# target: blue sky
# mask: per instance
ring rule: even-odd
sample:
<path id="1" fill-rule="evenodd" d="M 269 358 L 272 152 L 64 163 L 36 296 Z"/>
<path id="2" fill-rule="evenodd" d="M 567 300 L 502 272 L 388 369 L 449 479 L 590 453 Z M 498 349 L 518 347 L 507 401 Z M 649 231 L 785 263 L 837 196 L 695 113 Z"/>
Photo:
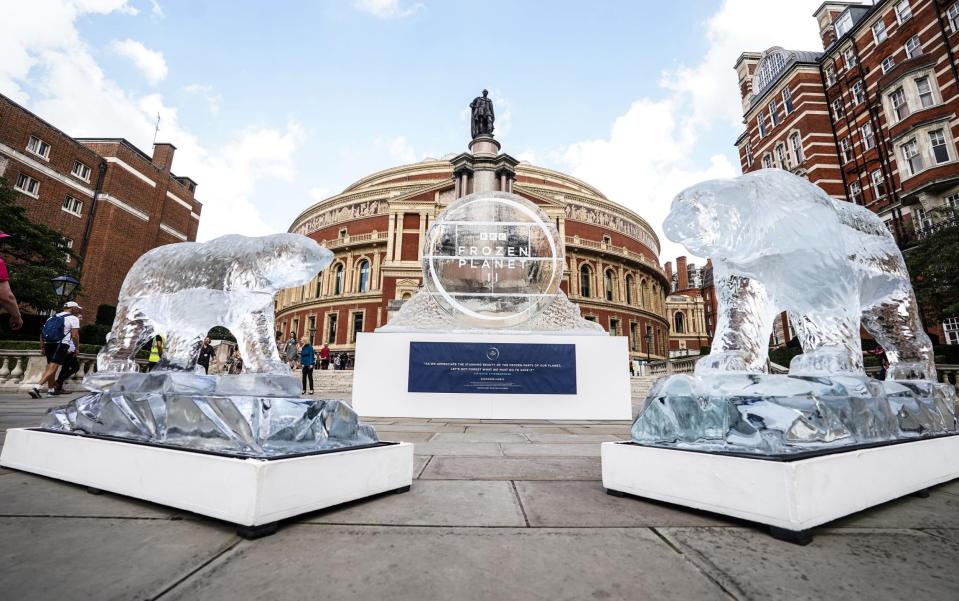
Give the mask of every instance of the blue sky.
<path id="1" fill-rule="evenodd" d="M 173 171 L 196 178 L 204 208 L 200 239 L 231 232 L 257 234 L 284 230 L 302 209 L 371 172 L 403 163 L 465 150 L 469 131 L 466 105 L 483 87 L 489 88 L 497 109 L 497 135 L 507 152 L 531 162 L 575 174 L 648 219 L 658 229 L 674 193 L 703 178 L 736 175 L 739 167 L 732 144 L 741 129 L 734 62 L 742 50 L 762 50 L 774 43 L 816 49 L 815 2 L 786 0 L 685 0 L 681 2 L 481 2 L 382 0 L 253 2 L 146 0 L 46 0 L 11 3 L 21 17 L 0 26 L 0 90 L 75 136 L 123 136 L 149 153 L 156 113 L 162 114 L 158 139 L 178 145 Z M 664 239 L 663 262 L 684 251 Z"/>

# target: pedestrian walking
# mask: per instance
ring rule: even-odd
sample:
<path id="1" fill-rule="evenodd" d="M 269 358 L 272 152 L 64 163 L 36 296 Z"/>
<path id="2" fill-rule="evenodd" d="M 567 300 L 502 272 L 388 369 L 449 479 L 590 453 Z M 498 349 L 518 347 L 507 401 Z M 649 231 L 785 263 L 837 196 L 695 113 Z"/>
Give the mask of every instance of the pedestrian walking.
<path id="1" fill-rule="evenodd" d="M 69 348 L 63 364 L 60 369 L 56 379 L 56 385 L 54 394 L 65 394 L 64 385 L 67 380 L 75 375 L 80 369 L 80 364 L 78 358 L 78 348 L 72 337 L 69 342 Z M 76 315 L 78 322 L 81 322 L 83 317 L 82 312 Z"/>
<path id="2" fill-rule="evenodd" d="M 284 357 L 290 368 L 295 370 L 299 351 L 296 339 L 293 333 L 291 331 L 284 350 Z"/>
<path id="3" fill-rule="evenodd" d="M 329 367 L 330 361 L 330 357 L 331 353 L 328 344 L 324 343 L 320 351 L 321 369 L 326 371 Z"/>
<path id="4" fill-rule="evenodd" d="M 29 393 L 32 398 L 39 399 L 42 393 L 42 387 L 46 385 L 49 396 L 54 396 L 56 392 L 56 373 L 65 362 L 70 348 L 77 348 L 79 344 L 79 320 L 77 316 L 82 308 L 75 302 L 71 301 L 64 304 L 62 311 L 48 318 L 41 331 L 41 349 L 47 360 L 47 366 L 39 382 L 31 387 Z"/>
<path id="5" fill-rule="evenodd" d="M 314 349 L 307 338 L 303 338 L 300 353 L 300 361 L 302 372 L 302 380 L 303 394 L 307 394 L 307 382 L 309 382 L 309 395 L 314 393 L 313 371 L 316 361 L 316 357 Z"/>
<path id="6" fill-rule="evenodd" d="M 164 352 L 164 340 L 162 335 L 158 334 L 153 337 L 150 349 L 150 354 L 148 360 L 148 371 L 152 371 L 161 359 Z"/>
<path id="7" fill-rule="evenodd" d="M 18 302 L 11 288 L 9 281 L 9 274 L 4 260 L 0 256 L 0 309 L 5 310 L 10 316 L 9 324 L 12 330 L 17 330 L 21 328 L 23 324 L 22 317 L 18 306 Z M 0 239 L 10 237 L 9 235 L 0 231 Z"/>
<path id="8" fill-rule="evenodd" d="M 214 349 L 210 343 L 210 337 L 205 337 L 199 350 L 196 363 L 203 367 L 205 375 L 209 373 L 209 369 L 210 361 L 214 353 Z"/>

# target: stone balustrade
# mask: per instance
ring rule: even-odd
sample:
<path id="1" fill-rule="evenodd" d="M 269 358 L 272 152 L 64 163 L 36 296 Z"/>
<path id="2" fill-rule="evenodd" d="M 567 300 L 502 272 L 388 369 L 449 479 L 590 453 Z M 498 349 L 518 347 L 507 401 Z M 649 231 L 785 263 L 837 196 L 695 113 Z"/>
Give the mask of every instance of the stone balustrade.
<path id="1" fill-rule="evenodd" d="M 25 391 L 39 380 L 45 370 L 47 362 L 44 356 L 37 350 L 0 350 L 0 392 Z M 84 390 L 81 383 L 84 376 L 92 371 L 96 371 L 96 354 L 81 353 L 77 355 L 81 366 L 77 373 L 65 382 L 64 389 L 69 392 L 76 392 Z M 137 360 L 138 365 L 144 370 L 147 362 L 143 360 Z"/>

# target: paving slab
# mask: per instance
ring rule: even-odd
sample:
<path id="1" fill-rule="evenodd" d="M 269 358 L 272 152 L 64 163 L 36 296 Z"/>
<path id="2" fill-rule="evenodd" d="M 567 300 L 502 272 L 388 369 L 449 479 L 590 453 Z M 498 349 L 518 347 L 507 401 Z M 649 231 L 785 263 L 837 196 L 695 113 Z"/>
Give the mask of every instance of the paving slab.
<path id="1" fill-rule="evenodd" d="M 565 430 L 559 426 L 550 426 L 546 425 L 533 427 L 519 424 L 478 424 L 474 423 L 466 426 L 466 432 L 471 433 L 478 432 L 523 433 L 534 431 L 541 433 L 565 433 Z"/>
<path id="2" fill-rule="evenodd" d="M 828 524 L 829 527 L 868 527 L 891 528 L 959 528 L 959 496 L 935 490 L 926 498 L 908 496 L 874 507 Z"/>
<path id="3" fill-rule="evenodd" d="M 421 480 L 413 484 L 410 491 L 405 493 L 383 495 L 367 501 L 360 501 L 314 515 L 303 521 L 311 523 L 418 526 L 445 526 L 524 527 L 525 523 L 522 511 L 510 482 Z"/>
<path id="4" fill-rule="evenodd" d="M 936 491 L 945 492 L 950 494 L 959 495 L 959 478 L 950 482 L 935 487 L 930 490 Z"/>
<path id="5" fill-rule="evenodd" d="M 464 433 L 438 433 L 434 435 L 433 442 L 456 442 L 460 443 L 479 442 L 506 443 L 527 443 L 530 441 L 524 433 L 518 432 L 473 431 L 468 431 Z"/>
<path id="6" fill-rule="evenodd" d="M 129 517 L 160 519 L 168 519 L 179 512 L 175 509 L 113 494 L 94 495 L 86 492 L 86 487 L 22 472 L 14 472 L 0 480 L 0 516 L 32 516 L 85 517 Z"/>
<path id="7" fill-rule="evenodd" d="M 580 434 L 576 434 L 564 433 L 566 434 L 530 432 L 527 436 L 531 442 L 538 443 L 561 443 L 565 444 L 588 443 L 595 443 L 615 441 L 620 440 L 615 435 L 602 433 Z"/>
<path id="8" fill-rule="evenodd" d="M 534 527 L 639 527 L 684 526 L 727 526 L 736 523 L 724 518 L 692 510 L 688 510 L 632 497 L 615 497 L 607 494 L 600 481 L 516 481 L 515 485 L 530 525 Z"/>
<path id="9" fill-rule="evenodd" d="M 430 432 L 422 432 L 400 431 L 390 430 L 386 428 L 381 429 L 377 428 L 377 434 L 380 440 L 397 441 L 416 443 L 424 443 L 433 438 L 437 434 Z"/>
<path id="10" fill-rule="evenodd" d="M 419 478 L 424 479 L 502 480 L 601 480 L 600 458 L 584 457 L 494 458 L 470 457 L 434 457 Z"/>
<path id="11" fill-rule="evenodd" d="M 601 434 L 628 435 L 630 430 L 631 424 L 618 424 L 615 425 L 569 426 L 564 428 L 568 433 L 575 434 Z"/>
<path id="12" fill-rule="evenodd" d="M 922 531 L 928 534 L 951 540 L 959 544 L 959 529 L 929 529 Z"/>
<path id="13" fill-rule="evenodd" d="M 658 531 L 735 595 L 750 599 L 795 601 L 831 599 L 881 601 L 924 600 L 954 600 L 959 589 L 959 544 L 915 530 L 836 529 L 816 532 L 813 542 L 806 547 L 775 540 L 762 530 L 741 528 L 665 528 Z"/>
<path id="14" fill-rule="evenodd" d="M 381 601 L 421 601 L 425 599 L 557 601 L 563 599 L 642 600 L 676 599 L 679 590 L 684 600 L 724 598 L 721 590 L 647 529 L 564 530 L 491 528 L 401 528 L 301 525 L 285 528 L 273 537 L 239 545 L 172 592 L 170 599 L 204 601 L 245 599 L 296 600 L 318 598 Z"/>
<path id="15" fill-rule="evenodd" d="M 413 479 L 419 478 L 419 477 L 423 470 L 431 459 L 429 456 L 418 456 L 414 455 Z"/>
<path id="16" fill-rule="evenodd" d="M 419 432 L 428 432 L 432 433 L 439 432 L 464 432 L 467 426 L 463 425 L 439 424 L 421 423 L 414 423 L 403 420 L 402 422 L 391 424 L 388 430 L 392 431 Z"/>
<path id="17" fill-rule="evenodd" d="M 6 542 L 0 546 L 0 588 L 4 598 L 19 601 L 48 601 L 54 599 L 122 600 L 151 599 L 204 563 L 214 558 L 239 540 L 228 525 L 217 522 L 203 522 L 119 519 L 52 518 L 0 518 L 0 539 Z"/>
<path id="18" fill-rule="evenodd" d="M 468 456 L 491 457 L 498 457 L 502 456 L 502 452 L 498 443 L 486 443 L 472 442 L 468 443 L 444 442 L 427 442 L 414 444 L 414 454 L 419 455 L 452 456 Z"/>
<path id="19" fill-rule="evenodd" d="M 600 457 L 600 443 L 584 444 L 556 444 L 534 443 L 517 444 L 513 443 L 502 443 L 503 454 L 507 456 L 530 457 L 562 456 L 573 457 Z"/>

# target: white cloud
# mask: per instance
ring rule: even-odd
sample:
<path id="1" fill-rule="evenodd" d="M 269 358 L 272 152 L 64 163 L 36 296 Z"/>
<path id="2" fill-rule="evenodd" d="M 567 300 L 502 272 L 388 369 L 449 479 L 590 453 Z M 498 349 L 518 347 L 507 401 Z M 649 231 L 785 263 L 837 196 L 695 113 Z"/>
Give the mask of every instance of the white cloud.
<path id="1" fill-rule="evenodd" d="M 354 8 L 360 11 L 374 16 L 381 19 L 396 19 L 408 17 L 425 6 L 421 3 L 416 3 L 403 7 L 399 0 L 355 0 L 353 4 Z"/>
<path id="2" fill-rule="evenodd" d="M 417 154 L 404 136 L 398 136 L 391 138 L 375 138 L 374 145 L 380 149 L 385 150 L 391 160 L 401 163 L 412 163 L 418 160 Z"/>
<path id="3" fill-rule="evenodd" d="M 146 48 L 143 44 L 131 39 L 124 39 L 111 42 L 111 47 L 114 52 L 131 60 L 144 76 L 150 84 L 156 85 L 167 76 L 168 70 L 163 54 L 157 51 Z"/>
<path id="4" fill-rule="evenodd" d="M 203 98 L 206 102 L 211 113 L 215 116 L 219 114 L 222 96 L 214 91 L 213 87 L 209 85 L 191 84 L 184 87 L 184 91 L 190 94 L 197 95 Z"/>
<path id="5" fill-rule="evenodd" d="M 161 6 L 157 0 L 150 0 L 151 4 L 151 13 L 153 17 L 157 19 L 161 19 L 165 18 L 165 14 Z"/>
<path id="6" fill-rule="evenodd" d="M 708 47 L 699 62 L 691 66 L 679 65 L 663 72 L 660 83 L 665 93 L 661 99 L 641 98 L 616 120 L 606 138 L 578 142 L 566 148 L 561 161 L 573 174 L 596 186 L 613 200 L 634 210 L 650 222 L 659 235 L 662 247 L 660 258 L 664 262 L 688 253 L 683 247 L 666 239 L 661 227 L 673 196 L 684 188 L 704 179 L 737 176 L 741 169 L 731 161 L 733 139 L 728 140 L 728 153 L 710 153 L 704 158 L 693 158 L 708 140 L 709 130 L 715 125 L 742 127 L 741 105 L 734 63 L 743 51 L 761 51 L 774 45 L 801 50 L 821 50 L 817 24 L 811 15 L 820 2 L 816 0 L 725 0 L 719 10 L 704 25 Z"/>
<path id="7" fill-rule="evenodd" d="M 330 189 L 326 187 L 318 186 L 319 187 L 314 187 L 309 190 L 309 194 L 313 199 L 318 201 L 323 200 L 331 196 Z"/>
<path id="8" fill-rule="evenodd" d="M 78 4 L 63 0 L 40 0 L 20 6 L 21 26 L 13 27 L 10 19 L 0 21 L 0 91 L 9 95 L 72 136 L 123 137 L 150 153 L 157 113 L 161 118 L 158 140 L 174 143 L 177 147 L 173 168 L 178 175 L 191 177 L 198 182 L 197 198 L 204 204 L 198 237 L 202 240 L 227 233 L 258 235 L 273 231 L 254 202 L 264 182 L 277 179 L 289 181 L 295 176 L 294 158 L 305 136 L 299 124 L 291 122 L 284 127 L 239 127 L 223 146 L 211 147 L 200 142 L 200 138 L 180 124 L 176 108 L 167 104 L 160 93 L 137 96 L 123 89 L 103 72 L 86 43 L 81 39 L 73 22 L 85 12 L 130 12 L 123 2 Z"/>

